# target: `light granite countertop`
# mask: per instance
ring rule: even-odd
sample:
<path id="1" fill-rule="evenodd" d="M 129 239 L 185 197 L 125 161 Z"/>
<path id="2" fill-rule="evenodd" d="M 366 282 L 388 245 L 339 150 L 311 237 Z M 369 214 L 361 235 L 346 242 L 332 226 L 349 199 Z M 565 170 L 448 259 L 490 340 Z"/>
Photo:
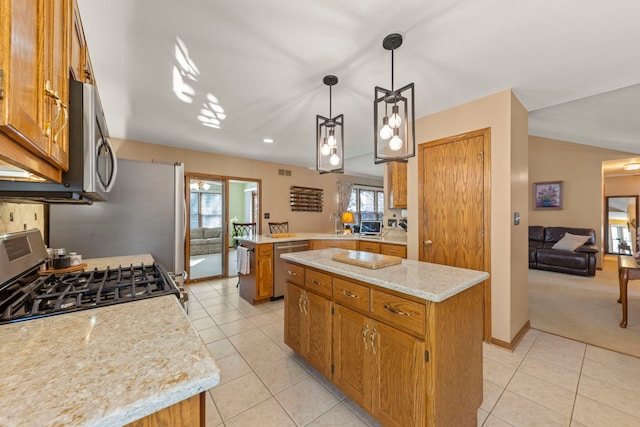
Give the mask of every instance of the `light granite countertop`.
<path id="1" fill-rule="evenodd" d="M 402 245 L 406 246 L 407 244 L 406 240 L 402 240 L 391 238 L 367 236 L 355 234 L 305 233 L 283 233 L 286 234 L 291 234 L 291 236 L 281 237 L 272 237 L 268 234 L 248 237 L 236 237 L 236 240 L 250 242 L 258 244 L 277 243 L 286 242 L 308 240 L 359 240 L 386 243 Z"/>
<path id="2" fill-rule="evenodd" d="M 469 288 L 489 278 L 489 274 L 485 272 L 411 260 L 403 259 L 400 264 L 377 269 L 356 266 L 332 260 L 332 254 L 342 252 L 350 252 L 343 249 L 326 249 L 282 254 L 281 258 L 307 266 L 316 268 L 347 277 L 435 302 L 440 302 Z"/>
<path id="3" fill-rule="evenodd" d="M 158 297 L 8 324 L 0 326 L 0 358 L 2 365 L 0 372 L 0 426 L 90 426 L 94 427 L 123 425 L 179 402 L 220 384 L 220 369 L 198 335 L 176 297 L 168 295 Z M 96 265 L 111 265 L 114 260 L 96 259 Z"/>

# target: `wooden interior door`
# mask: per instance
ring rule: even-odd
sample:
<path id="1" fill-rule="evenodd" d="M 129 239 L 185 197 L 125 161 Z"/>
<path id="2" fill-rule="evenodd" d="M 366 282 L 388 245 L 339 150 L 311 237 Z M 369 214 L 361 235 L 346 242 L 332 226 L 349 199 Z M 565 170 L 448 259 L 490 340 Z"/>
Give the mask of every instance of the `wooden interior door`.
<path id="1" fill-rule="evenodd" d="M 418 160 L 419 192 L 419 259 L 423 261 L 490 272 L 490 200 L 489 196 L 490 184 L 490 128 L 476 131 L 426 143 L 419 146 Z M 484 286 L 485 320 L 485 340 L 490 340 L 490 283 L 487 279 Z"/>

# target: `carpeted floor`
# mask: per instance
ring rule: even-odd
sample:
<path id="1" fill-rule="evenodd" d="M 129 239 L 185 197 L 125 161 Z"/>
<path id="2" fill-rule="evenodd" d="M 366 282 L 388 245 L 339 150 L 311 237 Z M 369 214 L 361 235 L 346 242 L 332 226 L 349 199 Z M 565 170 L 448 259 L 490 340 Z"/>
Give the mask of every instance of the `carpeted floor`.
<path id="1" fill-rule="evenodd" d="M 628 324 L 626 329 L 618 327 L 622 317 L 621 304 L 617 303 L 619 289 L 616 263 L 605 262 L 603 270 L 598 270 L 595 277 L 586 277 L 536 270 L 529 270 L 529 303 L 531 327 L 540 330 L 630 355 L 640 357 L 640 281 L 630 281 L 628 293 Z"/>

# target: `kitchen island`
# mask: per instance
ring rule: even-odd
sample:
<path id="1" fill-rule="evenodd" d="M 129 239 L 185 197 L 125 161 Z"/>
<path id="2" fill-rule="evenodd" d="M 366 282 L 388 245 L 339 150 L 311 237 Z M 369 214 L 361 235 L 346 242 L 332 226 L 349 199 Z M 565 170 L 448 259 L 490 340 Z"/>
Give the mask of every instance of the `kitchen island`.
<path id="1" fill-rule="evenodd" d="M 4 365 L 0 373 L 0 426 L 82 426 L 165 425 L 168 419 L 176 425 L 204 425 L 204 392 L 220 382 L 220 370 L 196 332 L 175 295 L 158 297 L 1 325 L 0 359 Z M 87 260 L 89 265 L 98 266 L 101 260 Z"/>
<path id="2" fill-rule="evenodd" d="M 281 255 L 288 262 L 289 276 L 285 298 L 285 343 L 382 424 L 388 426 L 476 426 L 477 412 L 483 399 L 482 356 L 483 324 L 482 282 L 490 276 L 483 272 L 403 259 L 400 264 L 377 269 L 356 266 L 333 260 L 335 254 L 363 255 L 357 252 L 338 249 L 325 249 Z M 377 254 L 366 254 L 363 259 L 385 257 Z"/>

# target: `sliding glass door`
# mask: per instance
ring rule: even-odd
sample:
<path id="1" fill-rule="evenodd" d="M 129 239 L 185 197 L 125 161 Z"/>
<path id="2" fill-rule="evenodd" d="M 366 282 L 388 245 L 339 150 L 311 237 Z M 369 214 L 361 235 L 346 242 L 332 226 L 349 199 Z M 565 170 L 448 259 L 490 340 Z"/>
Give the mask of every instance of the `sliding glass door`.
<path id="1" fill-rule="evenodd" d="M 187 251 L 188 257 L 187 267 L 190 281 L 226 276 L 227 255 L 226 222 L 226 182 L 222 179 L 211 177 L 189 176 L 188 183 L 189 199 L 189 226 Z"/>
<path id="2" fill-rule="evenodd" d="M 207 280 L 237 275 L 236 254 L 233 223 L 256 223 L 256 229 L 260 234 L 260 181 L 247 179 L 201 174 L 187 174 L 188 192 L 187 199 L 189 203 L 188 216 L 187 256 L 186 265 L 189 282 Z"/>

